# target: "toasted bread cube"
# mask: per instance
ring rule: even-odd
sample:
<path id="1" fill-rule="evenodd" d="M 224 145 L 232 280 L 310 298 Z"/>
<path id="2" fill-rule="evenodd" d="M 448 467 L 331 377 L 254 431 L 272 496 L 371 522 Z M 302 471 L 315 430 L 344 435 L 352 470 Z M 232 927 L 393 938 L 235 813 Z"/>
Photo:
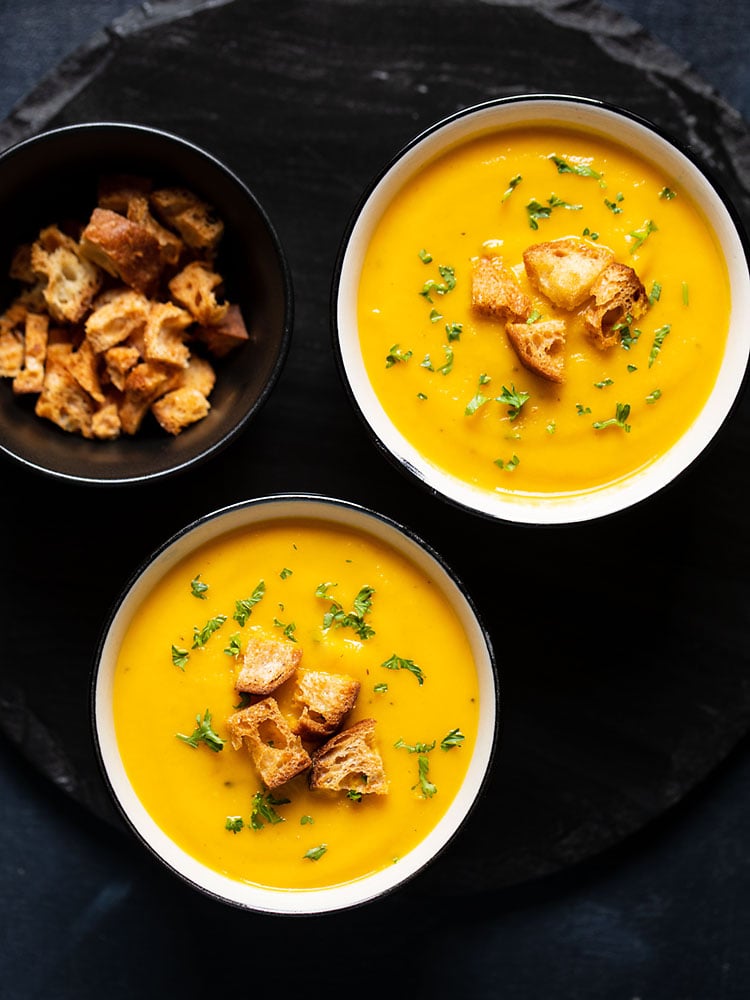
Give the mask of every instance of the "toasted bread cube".
<path id="1" fill-rule="evenodd" d="M 353 791 L 363 794 L 388 794 L 388 782 L 381 757 L 375 743 L 375 720 L 368 717 L 335 735 L 312 754 L 312 768 L 310 776 L 310 787 L 314 790 L 341 791 Z"/>
<path id="2" fill-rule="evenodd" d="M 308 768 L 311 763 L 311 758 L 303 746 L 300 737 L 293 733 L 281 712 L 274 698 L 269 697 L 235 713 L 227 719 L 232 747 L 238 750 L 245 746 L 265 786 L 269 789 L 278 787 Z"/>
<path id="3" fill-rule="evenodd" d="M 105 440 L 113 440 L 119 437 L 122 429 L 117 402 L 111 401 L 105 403 L 93 413 L 91 426 L 93 436 L 98 439 Z"/>
<path id="4" fill-rule="evenodd" d="M 525 320 L 531 313 L 532 308 L 530 299 L 522 290 L 514 272 L 506 265 L 500 256 L 478 258 L 474 263 L 472 275 L 472 306 L 483 314 L 499 320 Z"/>
<path id="5" fill-rule="evenodd" d="M 541 377 L 553 382 L 560 383 L 564 381 L 564 349 L 566 341 L 566 329 L 564 321 L 552 319 L 533 323 L 506 324 L 506 333 L 521 363 L 528 369 Z"/>
<path id="6" fill-rule="evenodd" d="M 210 403 L 200 391 L 193 388 L 185 387 L 173 390 L 167 393 L 152 404 L 151 410 L 161 427 L 167 432 L 175 436 L 188 426 L 205 418 L 210 410 Z"/>
<path id="7" fill-rule="evenodd" d="M 106 375 L 111 383 L 120 391 L 124 391 L 127 376 L 132 369 L 139 361 L 141 357 L 139 350 L 134 346 L 127 344 L 120 344 L 107 349 L 103 354 Z"/>
<path id="8" fill-rule="evenodd" d="M 17 394 L 38 393 L 42 391 L 45 373 L 45 361 L 47 353 L 49 318 L 44 314 L 28 313 L 26 317 L 24 340 L 24 355 L 23 366 L 13 380 L 13 392 Z"/>
<path id="9" fill-rule="evenodd" d="M 0 377 L 13 378 L 19 375 L 23 364 L 24 354 L 24 342 L 20 333 L 15 330 L 0 327 Z"/>
<path id="10" fill-rule="evenodd" d="M 183 241 L 171 231 L 159 224 L 150 212 L 148 198 L 143 195 L 134 195 L 129 201 L 126 211 L 127 219 L 147 229 L 156 239 L 159 244 L 162 264 L 173 268 L 177 266 L 185 247 Z"/>
<path id="11" fill-rule="evenodd" d="M 248 639 L 243 654 L 242 666 L 238 672 L 235 685 L 238 692 L 259 695 L 268 695 L 293 675 L 302 657 L 302 649 L 295 643 L 273 639 L 259 638 L 251 635 Z"/>
<path id="12" fill-rule="evenodd" d="M 124 395 L 119 407 L 119 412 L 122 428 L 128 434 L 135 434 L 152 404 L 160 397 L 176 387 L 177 377 L 175 370 L 166 365 L 145 361 L 135 366 L 128 375 L 125 382 Z"/>
<path id="13" fill-rule="evenodd" d="M 217 218 L 213 209 L 193 193 L 183 188 L 174 187 L 156 190 L 151 195 L 151 203 L 158 216 L 169 226 L 177 230 L 182 238 L 189 247 L 213 253 L 218 245 L 224 230 L 223 222 Z"/>
<path id="14" fill-rule="evenodd" d="M 68 356 L 66 366 L 81 387 L 98 403 L 104 403 L 104 395 L 102 391 L 98 370 L 97 356 L 88 340 L 84 339 L 79 348 Z"/>
<path id="15" fill-rule="evenodd" d="M 192 318 L 188 312 L 171 303 L 156 302 L 151 304 L 144 334 L 144 353 L 146 360 L 172 365 L 181 368 L 187 367 L 190 354 L 184 339 L 186 329 L 192 324 Z"/>
<path id="16" fill-rule="evenodd" d="M 224 357 L 231 351 L 246 342 L 249 337 L 239 306 L 231 304 L 221 322 L 215 326 L 202 326 L 197 329 L 196 334 L 197 339 L 204 343 L 211 354 L 217 357 Z"/>
<path id="17" fill-rule="evenodd" d="M 198 355 L 192 354 L 189 359 L 187 367 L 180 372 L 179 379 L 179 388 L 197 389 L 207 400 L 213 390 L 216 380 L 216 374 L 210 362 Z"/>
<path id="18" fill-rule="evenodd" d="M 360 683 L 349 675 L 328 673 L 321 671 L 305 671 L 300 677 L 294 695 L 294 702 L 303 708 L 294 730 L 303 737 L 312 739 L 330 736 L 339 729 L 345 717 L 354 706 L 360 689 Z"/>
<path id="19" fill-rule="evenodd" d="M 532 245 L 523 252 L 524 267 L 531 283 L 557 306 L 566 310 L 574 310 L 589 297 L 592 284 L 615 257 L 611 250 L 574 237 L 570 237 Z"/>
<path id="20" fill-rule="evenodd" d="M 118 289 L 98 297 L 93 304 L 94 308 L 85 323 L 86 336 L 95 352 L 100 353 L 142 332 L 145 328 L 150 312 L 150 304 L 147 298 L 138 292 L 128 289 Z"/>
<path id="21" fill-rule="evenodd" d="M 152 183 L 148 178 L 131 174 L 116 174 L 103 177 L 99 180 L 97 202 L 99 208 L 107 209 L 126 216 L 130 206 L 134 199 L 141 198 L 147 199 L 152 187 Z"/>
<path id="22" fill-rule="evenodd" d="M 46 367 L 42 391 L 36 403 L 35 412 L 38 416 L 51 420 L 66 432 L 79 433 L 86 438 L 92 438 L 92 418 L 95 406 L 93 400 L 79 385 L 56 354 L 54 357 L 49 357 Z M 58 344 L 59 356 L 64 356 L 66 345 Z"/>
<path id="23" fill-rule="evenodd" d="M 648 309 L 648 300 L 646 290 L 635 271 L 626 265 L 619 263 L 613 263 L 603 271 L 590 290 L 595 302 L 582 313 L 587 335 L 599 349 L 607 349 L 621 342 L 619 324 L 627 321 L 627 316 L 633 320 L 638 318 Z"/>
<path id="24" fill-rule="evenodd" d="M 158 283 L 162 267 L 160 247 L 156 237 L 144 227 L 132 222 L 125 217 L 108 209 L 95 208 L 81 236 L 81 251 L 92 261 L 110 274 L 121 279 L 125 284 L 146 295 L 152 294 Z"/>
<path id="25" fill-rule="evenodd" d="M 208 263 L 201 261 L 192 261 L 169 282 L 169 289 L 172 296 L 178 303 L 190 312 L 194 320 L 203 325 L 214 326 L 222 322 L 225 317 L 229 307 L 228 303 L 219 303 L 214 292 L 223 282 L 221 275 L 215 272 Z"/>
<path id="26" fill-rule="evenodd" d="M 60 322 L 76 323 L 81 320 L 90 307 L 93 299 L 101 286 L 102 276 L 98 267 L 84 256 L 79 245 L 55 227 L 48 227 L 31 247 L 31 266 L 35 275 L 46 280 L 43 290 L 43 297 L 50 316 Z"/>

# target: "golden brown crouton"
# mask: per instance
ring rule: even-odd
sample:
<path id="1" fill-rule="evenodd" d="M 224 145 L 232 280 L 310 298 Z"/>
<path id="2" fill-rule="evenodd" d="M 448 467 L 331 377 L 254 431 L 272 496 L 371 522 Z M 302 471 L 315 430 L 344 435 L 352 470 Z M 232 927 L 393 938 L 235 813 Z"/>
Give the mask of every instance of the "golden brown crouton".
<path id="1" fill-rule="evenodd" d="M 208 398 L 213 390 L 216 379 L 216 374 L 210 362 L 194 353 L 189 359 L 187 367 L 180 372 L 179 379 L 179 388 L 197 389 L 204 397 Z"/>
<path id="2" fill-rule="evenodd" d="M 300 737 L 293 733 L 280 711 L 275 699 L 269 697 L 235 713 L 227 719 L 232 747 L 237 751 L 244 745 L 248 751 L 255 767 L 267 788 L 272 789 L 280 786 L 309 767 L 312 760 L 302 745 Z"/>
<path id="3" fill-rule="evenodd" d="M 137 198 L 147 198 L 152 186 L 150 179 L 138 175 L 128 174 L 116 174 L 103 177 L 99 180 L 97 201 L 98 207 L 126 215 L 133 200 Z"/>
<path id="4" fill-rule="evenodd" d="M 619 263 L 614 263 L 605 269 L 590 290 L 595 302 L 582 313 L 587 334 L 598 348 L 607 349 L 620 342 L 620 324 L 640 317 L 647 310 L 648 302 L 646 290 L 635 271 L 626 265 Z"/>
<path id="5" fill-rule="evenodd" d="M 12 384 L 13 392 L 17 394 L 40 393 L 43 387 L 47 350 L 49 321 L 47 315 L 28 313 L 26 317 L 24 340 L 24 357 L 23 366 L 15 377 Z"/>
<path id="6" fill-rule="evenodd" d="M 148 198 L 143 195 L 136 195 L 130 199 L 126 209 L 127 219 L 147 229 L 156 239 L 159 244 L 162 264 L 173 268 L 176 267 L 184 250 L 184 243 L 178 236 L 158 223 L 150 213 Z"/>
<path id="7" fill-rule="evenodd" d="M 14 330 L 0 328 L 0 377 L 15 378 L 21 370 L 24 356 L 24 344 L 21 334 Z"/>
<path id="8" fill-rule="evenodd" d="M 296 643 L 250 636 L 247 641 L 243 655 L 243 662 L 237 676 L 235 687 L 240 692 L 259 695 L 267 695 L 291 677 L 302 659 L 302 650 Z"/>
<path id="9" fill-rule="evenodd" d="M 78 433 L 87 438 L 91 438 L 93 434 L 91 425 L 95 404 L 89 395 L 83 390 L 64 365 L 55 357 L 50 357 L 47 362 L 42 391 L 36 403 L 35 412 L 38 416 L 49 419 L 67 432 Z M 57 345 L 64 354 L 63 348 L 68 345 Z"/>
<path id="10" fill-rule="evenodd" d="M 188 312 L 171 303 L 156 302 L 151 304 L 144 334 L 144 355 L 147 360 L 164 363 L 182 368 L 188 367 L 189 350 L 184 341 L 185 330 L 191 325 L 192 318 Z"/>
<path id="11" fill-rule="evenodd" d="M 103 355 L 106 375 L 111 383 L 119 390 L 124 390 L 127 376 L 140 359 L 140 353 L 137 348 L 128 344 L 119 344 L 106 350 Z"/>
<path id="12" fill-rule="evenodd" d="M 144 227 L 132 222 L 122 215 L 107 209 L 95 208 L 81 236 L 81 249 L 85 256 L 110 274 L 121 279 L 125 284 L 146 295 L 152 294 L 157 285 L 162 267 L 160 247 L 156 237 Z"/>
<path id="13" fill-rule="evenodd" d="M 315 738 L 331 736 L 339 728 L 344 718 L 355 704 L 360 688 L 359 682 L 350 676 L 319 671 L 306 671 L 301 676 L 294 694 L 295 703 L 302 706 L 302 711 L 294 730 L 305 738 Z"/>
<path id="14" fill-rule="evenodd" d="M 211 407 L 210 403 L 200 391 L 194 388 L 184 387 L 170 391 L 153 403 L 151 409 L 157 421 L 164 430 L 173 435 L 177 435 L 188 426 L 206 417 Z"/>
<path id="15" fill-rule="evenodd" d="M 146 361 L 135 366 L 128 375 L 125 382 L 124 395 L 119 407 L 119 412 L 122 428 L 127 434 L 136 434 L 148 410 L 157 399 L 175 387 L 177 377 L 174 369 L 162 364 Z"/>
<path id="16" fill-rule="evenodd" d="M 529 246 L 522 255 L 526 272 L 533 285 L 556 305 L 567 310 L 575 309 L 588 298 L 593 283 L 614 258 L 613 252 L 605 247 L 596 246 L 584 240 L 571 237 Z"/>
<path id="17" fill-rule="evenodd" d="M 213 253 L 217 247 L 223 233 L 223 222 L 217 218 L 213 209 L 194 194 L 186 189 L 174 187 L 156 190 L 151 195 L 151 203 L 158 216 L 168 225 L 176 229 L 188 246 Z"/>
<path id="18" fill-rule="evenodd" d="M 196 334 L 197 339 L 204 343 L 211 354 L 217 357 L 224 357 L 232 350 L 247 341 L 249 337 L 239 306 L 232 304 L 228 309 L 222 321 L 215 326 L 203 327 L 198 327 Z"/>
<path id="19" fill-rule="evenodd" d="M 368 718 L 360 721 L 333 737 L 312 754 L 312 770 L 310 776 L 310 786 L 312 790 L 352 791 L 364 794 L 387 794 L 388 783 L 382 760 L 375 744 L 375 719 Z"/>
<path id="20" fill-rule="evenodd" d="M 79 348 L 68 356 L 66 363 L 68 370 L 84 390 L 89 393 L 96 402 L 101 403 L 105 400 L 102 390 L 97 365 L 97 356 L 88 340 L 84 339 Z"/>
<path id="21" fill-rule="evenodd" d="M 517 321 L 527 319 L 531 312 L 531 302 L 522 290 L 514 273 L 499 256 L 479 258 L 475 261 L 472 276 L 472 306 L 483 314 L 497 319 Z"/>
<path id="22" fill-rule="evenodd" d="M 92 415 L 91 429 L 94 437 L 103 440 L 113 440 L 120 436 L 122 427 L 117 403 L 114 401 L 106 402 L 97 410 Z"/>
<path id="23" fill-rule="evenodd" d="M 205 326 L 215 326 L 223 321 L 229 308 L 228 303 L 219 303 L 214 292 L 223 282 L 221 275 L 212 270 L 210 265 L 202 261 L 192 261 L 170 281 L 168 286 L 171 294 L 178 303 L 190 312 L 195 321 Z"/>
<path id="24" fill-rule="evenodd" d="M 99 267 L 84 257 L 79 246 L 55 227 L 47 227 L 33 245 L 31 252 L 31 266 L 35 275 L 46 280 L 42 293 L 50 316 L 60 322 L 77 323 L 84 316 L 101 285 L 102 278 Z"/>
<path id="25" fill-rule="evenodd" d="M 564 382 L 564 350 L 566 339 L 566 330 L 564 321 L 552 319 L 533 323 L 506 323 L 506 333 L 520 361 L 527 369 L 548 380 L 559 383 Z"/>
<path id="26" fill-rule="evenodd" d="M 86 335 L 96 353 L 100 353 L 142 332 L 145 328 L 150 312 L 150 304 L 147 298 L 138 292 L 128 289 L 116 289 L 101 296 L 93 303 L 94 308 L 85 323 Z"/>

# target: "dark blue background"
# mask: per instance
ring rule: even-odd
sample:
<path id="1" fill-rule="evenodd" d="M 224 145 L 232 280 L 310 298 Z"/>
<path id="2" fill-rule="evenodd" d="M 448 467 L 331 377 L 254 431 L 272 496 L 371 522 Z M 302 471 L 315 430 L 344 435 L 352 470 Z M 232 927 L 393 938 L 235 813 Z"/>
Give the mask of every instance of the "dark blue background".
<path id="1" fill-rule="evenodd" d="M 436 901 L 412 891 L 354 913 L 292 921 L 244 914 L 196 897 L 142 853 L 137 845 L 90 817 L 26 764 L 13 747 L 0 741 L 0 892 L 0 998 L 31 998 L 210 997 L 222 1000 L 255 994 L 320 996 L 378 988 L 396 997 L 607 998 L 626 1000 L 750 997 L 750 744 L 747 740 L 707 782 L 662 819 L 611 852 L 559 875 L 483 897 Z M 610 6 L 630 15 L 679 53 L 743 115 L 750 119 L 749 3 L 733 0 L 706 4 L 697 0 L 619 0 Z M 0 1 L 0 119 L 66 54 L 131 6 L 129 0 L 77 0 L 71 9 L 43 0 Z"/>

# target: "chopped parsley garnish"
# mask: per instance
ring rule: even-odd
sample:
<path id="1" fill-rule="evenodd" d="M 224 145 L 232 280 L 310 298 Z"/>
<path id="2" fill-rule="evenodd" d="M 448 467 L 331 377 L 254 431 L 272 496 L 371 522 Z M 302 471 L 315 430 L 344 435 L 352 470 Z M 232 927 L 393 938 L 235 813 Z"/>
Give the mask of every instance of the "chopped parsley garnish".
<path id="1" fill-rule="evenodd" d="M 604 421 L 595 421 L 592 426 L 597 430 L 601 430 L 611 426 L 615 426 L 623 429 L 626 433 L 630 433 L 630 425 L 626 422 L 630 413 L 630 405 L 617 402 L 616 405 L 616 412 L 614 417 Z"/>
<path id="2" fill-rule="evenodd" d="M 530 325 L 536 322 L 541 318 L 542 314 L 538 309 L 533 309 L 526 321 L 527 324 Z"/>
<path id="3" fill-rule="evenodd" d="M 560 198 L 553 193 L 548 200 L 548 204 L 553 208 L 558 207 L 573 211 L 577 211 L 582 210 L 583 206 L 582 204 L 575 204 L 569 203 Z"/>
<path id="4" fill-rule="evenodd" d="M 614 381 L 610 378 L 606 378 L 598 382 L 593 383 L 594 387 L 601 389 L 609 386 L 614 384 Z"/>
<path id="5" fill-rule="evenodd" d="M 200 580 L 200 573 L 191 582 L 191 595 L 197 598 L 204 600 L 206 599 L 206 593 L 208 589 L 208 585 L 201 581 Z"/>
<path id="6" fill-rule="evenodd" d="M 677 195 L 675 191 L 666 186 L 659 192 L 658 197 L 663 200 L 670 200 L 674 199 Z"/>
<path id="7" fill-rule="evenodd" d="M 418 777 L 423 798 L 432 798 L 437 792 L 437 787 L 428 779 L 429 769 L 429 760 L 426 755 L 420 754 L 417 760 L 418 766 Z"/>
<path id="8" fill-rule="evenodd" d="M 660 398 L 662 394 L 661 390 L 657 388 L 653 390 L 650 394 L 645 397 L 646 404 L 653 404 Z"/>
<path id="9" fill-rule="evenodd" d="M 593 241 L 598 241 L 600 233 L 590 230 L 589 227 L 585 227 L 582 233 L 582 235 L 589 238 Z"/>
<path id="10" fill-rule="evenodd" d="M 459 728 L 455 728 L 448 733 L 441 741 L 440 746 L 442 750 L 446 751 L 459 746 L 463 743 L 465 736 L 461 733 Z"/>
<path id="11" fill-rule="evenodd" d="M 661 350 L 664 340 L 671 330 L 671 324 L 666 324 L 654 332 L 654 340 L 649 354 L 648 367 L 650 368 L 653 364 Z"/>
<path id="12" fill-rule="evenodd" d="M 284 818 L 277 813 L 274 807 L 290 803 L 289 798 L 275 798 L 271 792 L 259 792 L 253 794 L 249 824 L 253 830 L 261 830 L 265 823 L 274 824 L 284 822 Z"/>
<path id="13" fill-rule="evenodd" d="M 235 611 L 233 617 L 241 626 L 245 625 L 252 612 L 253 607 L 262 599 L 265 593 L 265 584 L 262 579 L 258 584 L 249 598 L 239 600 L 235 602 Z"/>
<path id="14" fill-rule="evenodd" d="M 432 362 L 429 354 L 425 355 L 425 359 L 421 362 L 421 366 L 432 372 L 437 372 L 443 375 L 448 375 L 451 371 L 453 366 L 454 356 L 452 348 L 447 345 L 443 345 L 443 349 L 446 357 L 444 364 L 436 369 Z"/>
<path id="15" fill-rule="evenodd" d="M 479 389 L 474 396 L 465 407 L 465 415 L 469 416 L 474 414 L 481 406 L 488 402 L 490 397 L 485 396 L 480 390 L 482 386 L 488 384 L 491 380 L 487 374 L 484 373 L 479 376 Z"/>
<path id="16" fill-rule="evenodd" d="M 554 420 L 551 420 L 547 425 L 545 429 L 547 433 L 551 435 L 555 433 L 556 429 L 556 424 Z"/>
<path id="17" fill-rule="evenodd" d="M 658 281 L 654 280 L 651 290 L 648 296 L 649 305 L 653 306 L 660 299 L 662 288 L 661 284 Z"/>
<path id="18" fill-rule="evenodd" d="M 455 323 L 446 324 L 445 328 L 447 337 L 449 343 L 460 338 L 463 328 L 462 324 L 454 322 Z"/>
<path id="19" fill-rule="evenodd" d="M 386 357 L 385 367 L 389 368 L 398 363 L 406 363 L 412 356 L 413 352 L 410 350 L 404 352 L 400 349 L 400 345 L 397 343 L 391 347 L 389 352 Z"/>
<path id="20" fill-rule="evenodd" d="M 614 214 L 619 214 L 623 211 L 616 202 L 604 198 L 604 203 L 607 208 Z"/>
<path id="21" fill-rule="evenodd" d="M 179 647 L 173 644 L 171 647 L 171 656 L 173 664 L 183 670 L 184 670 L 189 658 L 189 654 L 188 650 Z"/>
<path id="22" fill-rule="evenodd" d="M 240 634 L 238 632 L 233 634 L 230 638 L 227 646 L 224 650 L 225 654 L 236 657 L 240 655 L 241 651 L 240 640 Z"/>
<path id="23" fill-rule="evenodd" d="M 444 317 L 438 310 L 433 308 L 430 312 L 429 318 L 432 323 L 436 323 Z"/>
<path id="24" fill-rule="evenodd" d="M 683 281 L 681 285 L 682 291 L 682 301 L 684 306 L 689 306 L 689 288 L 687 282 Z"/>
<path id="25" fill-rule="evenodd" d="M 507 461 L 499 458 L 495 460 L 495 464 L 501 469 L 505 471 L 512 472 L 520 463 L 519 457 L 515 454 L 513 454 L 512 458 Z"/>
<path id="26" fill-rule="evenodd" d="M 363 792 L 352 789 L 348 789 L 346 795 L 346 797 L 352 801 L 361 802 L 363 796 Z"/>
<path id="27" fill-rule="evenodd" d="M 646 220 L 641 228 L 630 232 L 628 235 L 632 238 L 633 242 L 630 248 L 630 253 L 632 254 L 638 251 L 650 235 L 654 232 L 658 231 L 658 228 L 652 220 Z"/>
<path id="28" fill-rule="evenodd" d="M 522 175 L 518 174 L 510 179 L 508 187 L 501 198 L 501 202 L 505 202 L 510 196 L 518 185 L 522 182 Z"/>
<path id="29" fill-rule="evenodd" d="M 242 830 L 244 826 L 244 820 L 239 816 L 226 816 L 225 829 L 235 834 L 236 834 Z"/>
<path id="30" fill-rule="evenodd" d="M 313 817 L 308 814 L 306 814 L 300 817 L 300 825 L 313 825 L 314 821 Z"/>
<path id="31" fill-rule="evenodd" d="M 431 294 L 443 295 L 447 294 L 454 289 L 456 284 L 455 271 L 452 267 L 445 265 L 438 265 L 438 271 L 442 279 L 441 283 L 432 278 L 425 282 L 423 287 L 419 294 L 425 298 L 428 302 L 432 303 Z"/>
<path id="32" fill-rule="evenodd" d="M 331 606 L 324 616 L 323 627 L 326 631 L 332 627 L 341 628 L 347 627 L 352 629 L 360 639 L 365 640 L 376 634 L 374 630 L 365 620 L 365 615 L 371 612 L 372 604 L 372 597 L 376 591 L 370 586 L 364 585 L 355 597 L 353 603 L 353 611 L 345 612 L 342 605 L 328 594 L 328 588 L 336 585 L 331 583 L 322 583 L 316 588 L 315 596 L 331 601 Z"/>
<path id="33" fill-rule="evenodd" d="M 638 370 L 637 366 L 633 364 L 628 364 L 627 367 L 627 372 L 632 373 Z"/>
<path id="34" fill-rule="evenodd" d="M 582 416 L 591 413 L 591 407 L 584 407 L 582 403 L 577 403 L 576 406 L 577 415 Z"/>
<path id="35" fill-rule="evenodd" d="M 422 669 L 416 664 L 412 660 L 400 657 L 394 653 L 385 661 L 380 666 L 390 670 L 398 670 L 403 669 L 413 674 L 417 679 L 420 686 L 424 683 L 424 675 Z"/>
<path id="36" fill-rule="evenodd" d="M 386 693 L 388 690 L 388 684 L 384 682 L 379 683 L 375 684 L 373 689 L 375 693 Z"/>
<path id="37" fill-rule="evenodd" d="M 534 230 L 538 230 L 539 226 L 538 224 L 540 220 L 550 218 L 552 210 L 550 206 L 545 206 L 535 199 L 532 199 L 526 206 L 526 210 L 528 215 L 530 228 Z"/>
<path id="38" fill-rule="evenodd" d="M 435 748 L 436 744 L 435 739 L 429 744 L 421 742 L 418 742 L 412 745 L 408 744 L 401 738 L 394 743 L 394 748 L 407 750 L 409 754 L 420 753 L 424 754 L 428 753 Z"/>
<path id="39" fill-rule="evenodd" d="M 289 576 L 293 575 L 293 571 L 287 567 L 283 567 L 279 575 L 281 579 L 284 580 L 288 578 Z"/>
<path id="40" fill-rule="evenodd" d="M 220 752 L 223 748 L 225 741 L 218 736 L 212 728 L 212 717 L 210 712 L 207 708 L 202 720 L 199 712 L 196 716 L 197 727 L 189 737 L 179 733 L 175 736 L 195 750 L 202 742 L 214 752 Z"/>
<path id="41" fill-rule="evenodd" d="M 418 393 L 417 394 L 417 398 L 423 401 L 428 399 L 427 395 L 421 392 L 420 392 Z"/>
<path id="42" fill-rule="evenodd" d="M 316 847 L 309 849 L 303 856 L 304 859 L 315 861 L 319 860 L 327 851 L 327 845 L 324 843 Z"/>
<path id="43" fill-rule="evenodd" d="M 519 415 L 524 404 L 529 400 L 530 396 L 527 392 L 516 390 L 515 386 L 512 382 L 510 389 L 503 385 L 501 395 L 495 398 L 497 402 L 508 405 L 508 415 L 511 421 L 514 421 Z"/>
<path id="44" fill-rule="evenodd" d="M 203 647 L 214 632 L 216 632 L 224 623 L 227 619 L 227 615 L 219 614 L 213 618 L 209 619 L 202 628 L 194 627 L 194 631 L 192 648 L 196 648 Z"/>
<path id="45" fill-rule="evenodd" d="M 548 158 L 557 166 L 558 173 L 562 174 L 569 173 L 584 177 L 588 177 L 601 180 L 603 175 L 587 164 L 572 163 L 556 155 L 552 155 Z"/>
<path id="46" fill-rule="evenodd" d="M 288 623 L 284 623 L 274 616 L 273 621 L 274 626 L 282 630 L 285 637 L 292 642 L 298 642 L 294 635 L 296 629 L 296 625 L 294 622 Z"/>
<path id="47" fill-rule="evenodd" d="M 431 254 L 424 248 L 420 250 L 418 255 L 421 261 L 425 264 L 431 263 L 433 259 Z"/>

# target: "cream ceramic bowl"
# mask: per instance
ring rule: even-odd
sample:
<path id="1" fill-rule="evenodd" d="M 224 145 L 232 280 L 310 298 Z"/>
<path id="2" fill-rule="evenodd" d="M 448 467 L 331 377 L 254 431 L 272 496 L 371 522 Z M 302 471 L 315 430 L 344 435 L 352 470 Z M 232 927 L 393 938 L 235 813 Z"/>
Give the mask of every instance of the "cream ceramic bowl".
<path id="1" fill-rule="evenodd" d="M 412 476 L 434 494 L 472 512 L 502 521 L 546 525 L 581 522 L 617 512 L 643 501 L 677 478 L 707 447 L 727 419 L 743 384 L 750 354 L 750 284 L 745 236 L 732 206 L 689 153 L 683 151 L 653 125 L 621 109 L 578 97 L 534 95 L 489 102 L 462 110 L 421 133 L 402 149 L 366 192 L 345 232 L 333 282 L 332 297 L 334 345 L 340 372 L 351 399 L 378 446 L 404 471 Z M 365 254 L 373 233 L 385 209 L 406 182 L 415 176 L 426 164 L 448 148 L 498 128 L 532 125 L 537 122 L 565 125 L 598 133 L 637 150 L 643 158 L 656 163 L 702 208 L 724 253 L 730 282 L 731 312 L 726 349 L 714 387 L 697 419 L 669 451 L 643 469 L 617 482 L 584 492 L 535 495 L 482 489 L 444 471 L 419 452 L 393 423 L 371 386 L 361 352 L 357 317 L 358 289 Z"/>
<path id="2" fill-rule="evenodd" d="M 494 753 L 498 731 L 498 689 L 493 654 L 488 637 L 463 587 L 440 557 L 410 531 L 383 516 L 353 504 L 317 495 L 278 495 L 249 501 L 208 514 L 176 534 L 147 561 L 127 586 L 106 627 L 98 652 L 92 684 L 92 709 L 94 736 L 101 767 L 117 806 L 133 833 L 167 868 L 198 889 L 225 902 L 250 910 L 281 914 L 311 914 L 354 907 L 393 891 L 436 859 L 464 823 L 483 789 Z M 184 851 L 154 822 L 131 784 L 118 747 L 113 710 L 114 675 L 120 645 L 137 608 L 166 572 L 195 549 L 237 529 L 291 519 L 315 519 L 333 526 L 344 526 L 370 535 L 413 562 L 451 602 L 468 637 L 478 672 L 480 710 L 477 738 L 462 785 L 442 818 L 423 841 L 396 864 L 352 882 L 321 889 L 286 891 L 240 882 L 209 868 Z"/>

